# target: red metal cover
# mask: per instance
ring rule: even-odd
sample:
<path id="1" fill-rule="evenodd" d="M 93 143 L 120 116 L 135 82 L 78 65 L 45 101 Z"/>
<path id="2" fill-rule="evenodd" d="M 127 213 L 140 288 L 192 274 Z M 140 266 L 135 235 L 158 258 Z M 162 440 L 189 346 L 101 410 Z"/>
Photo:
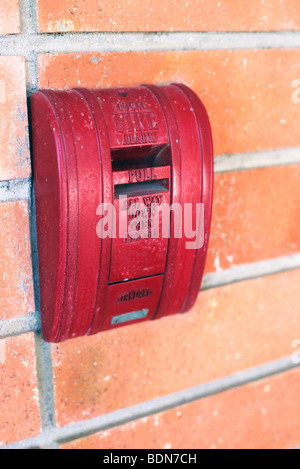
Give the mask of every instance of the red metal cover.
<path id="1" fill-rule="evenodd" d="M 187 311 L 193 306 L 201 286 L 209 239 L 213 191 L 213 150 L 210 124 L 205 108 L 197 96 L 185 85 L 172 85 L 163 87 L 147 86 L 131 88 L 96 90 L 77 89 L 69 91 L 40 91 L 32 95 L 32 125 L 40 284 L 42 327 L 45 341 L 57 342 L 114 328 Z"/>

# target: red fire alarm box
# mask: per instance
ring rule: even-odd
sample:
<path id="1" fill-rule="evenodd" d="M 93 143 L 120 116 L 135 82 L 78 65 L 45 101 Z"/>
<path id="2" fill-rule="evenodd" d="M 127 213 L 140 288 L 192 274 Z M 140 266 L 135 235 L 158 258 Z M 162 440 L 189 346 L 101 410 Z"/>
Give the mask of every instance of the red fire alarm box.
<path id="1" fill-rule="evenodd" d="M 201 285 L 209 238 L 213 189 L 213 150 L 210 124 L 205 108 L 193 91 L 183 85 L 162 86 L 143 86 L 135 88 L 58 91 L 39 91 L 32 96 L 32 126 L 42 325 L 44 339 L 50 342 L 60 342 L 68 339 L 188 311 L 193 306 Z"/>

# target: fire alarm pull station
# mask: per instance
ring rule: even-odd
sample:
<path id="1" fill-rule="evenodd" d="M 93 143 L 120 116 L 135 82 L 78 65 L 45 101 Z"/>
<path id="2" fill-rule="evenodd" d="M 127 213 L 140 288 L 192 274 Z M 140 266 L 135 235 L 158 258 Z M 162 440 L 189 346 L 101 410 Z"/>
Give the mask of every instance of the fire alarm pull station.
<path id="1" fill-rule="evenodd" d="M 210 124 L 205 108 L 193 91 L 181 84 L 160 87 L 144 86 L 134 88 L 60 91 L 40 91 L 32 95 L 32 125 L 42 325 L 45 341 L 57 342 L 187 311 L 193 306 L 201 285 L 208 245 L 211 219 L 213 184 L 213 150 Z"/>

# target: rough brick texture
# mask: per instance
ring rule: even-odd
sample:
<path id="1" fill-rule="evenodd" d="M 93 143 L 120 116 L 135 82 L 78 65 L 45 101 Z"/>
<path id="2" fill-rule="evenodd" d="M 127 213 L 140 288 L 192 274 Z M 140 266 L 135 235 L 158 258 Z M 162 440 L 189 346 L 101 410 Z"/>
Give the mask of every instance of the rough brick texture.
<path id="1" fill-rule="evenodd" d="M 37 0 L 39 16 L 39 31 L 44 32 L 89 31 L 208 31 L 231 30 L 237 31 L 260 30 L 292 30 L 300 27 L 300 14 L 298 0 L 246 0 L 242 2 L 238 0 L 195 0 L 191 1 L 181 0 L 177 1 L 176 5 L 170 0 L 139 0 L 115 1 L 111 0 L 104 2 L 97 0 L 56 0 L 53 5 L 53 0 Z"/>
<path id="2" fill-rule="evenodd" d="M 270 449 L 289 449 L 300 445 L 300 422 L 299 418 L 300 408 L 299 394 L 300 390 L 300 371 L 297 370 L 227 392 L 178 408 L 86 438 L 64 446 L 65 449 L 85 449 L 90 448 L 109 449 L 116 448 L 121 449 L 136 448 L 159 449 Z"/>
<path id="3" fill-rule="evenodd" d="M 42 88 L 101 87 L 116 86 L 132 86 L 144 83 L 163 84 L 173 82 L 182 82 L 192 87 L 204 101 L 211 119 L 216 154 L 247 152 L 286 147 L 299 145 L 299 134 L 300 116 L 299 107 L 292 102 L 292 83 L 300 74 L 300 50 L 252 50 L 250 51 L 202 51 L 126 53 L 41 55 L 39 62 L 39 83 Z"/>
<path id="4" fill-rule="evenodd" d="M 299 288 L 300 270 L 245 282 L 204 292 L 200 295 L 194 310 L 186 315 L 167 318 L 154 322 L 103 333 L 97 336 L 70 341 L 54 347 L 54 371 L 56 394 L 57 421 L 60 426 L 106 413 L 219 378 L 291 354 L 293 341 L 300 336 L 300 292 Z"/>
<path id="5" fill-rule="evenodd" d="M 16 202 L 0 204 L 0 321 L 30 313 L 34 311 L 34 302 L 32 276 L 32 271 L 30 255 L 30 242 L 28 212 L 28 204 L 24 201 Z"/>
<path id="6" fill-rule="evenodd" d="M 0 0 L 0 34 L 14 34 L 20 32 L 20 28 L 19 5 L 19 0 Z"/>
<path id="7" fill-rule="evenodd" d="M 8 57 L 2 56 L 0 59 L 0 138 L 1 142 L 0 153 L 0 180 L 7 180 L 17 178 L 26 177 L 30 175 L 30 161 L 28 135 L 28 126 L 26 100 L 25 75 L 25 66 L 24 59 L 20 57 Z"/>
<path id="8" fill-rule="evenodd" d="M 17 337 L 0 340 L 0 445 L 3 446 L 17 441 L 36 436 L 40 430 L 38 393 L 35 363 L 35 354 L 34 339 L 32 334 Z"/>
<path id="9" fill-rule="evenodd" d="M 297 214 L 300 206 L 300 165 L 285 166 L 233 173 L 219 174 L 215 176 L 215 187 L 214 204 L 210 245 L 206 269 L 207 272 L 218 271 L 244 264 L 294 254 L 300 251 L 300 240 L 299 236 L 300 226 L 300 220 Z"/>

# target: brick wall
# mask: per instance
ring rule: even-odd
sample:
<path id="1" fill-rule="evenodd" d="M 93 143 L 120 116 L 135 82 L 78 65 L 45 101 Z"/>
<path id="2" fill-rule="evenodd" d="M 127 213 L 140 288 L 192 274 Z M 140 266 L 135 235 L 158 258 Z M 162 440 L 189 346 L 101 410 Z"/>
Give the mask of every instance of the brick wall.
<path id="1" fill-rule="evenodd" d="M 196 0 L 192 1 L 144 0 L 119 2 L 91 0 L 18 0 L 0 0 L 0 386 L 0 446 L 16 448 L 293 448 L 300 445 L 300 372 L 297 348 L 300 343 L 300 106 L 297 89 L 300 77 L 300 0 Z M 192 87 L 203 99 L 211 119 L 214 137 L 216 182 L 212 234 L 203 288 L 192 313 L 51 346 L 42 341 L 40 329 L 38 278 L 34 204 L 30 157 L 27 98 L 39 88 L 67 89 L 74 86 L 101 87 L 147 83 L 162 84 L 179 80 Z"/>

